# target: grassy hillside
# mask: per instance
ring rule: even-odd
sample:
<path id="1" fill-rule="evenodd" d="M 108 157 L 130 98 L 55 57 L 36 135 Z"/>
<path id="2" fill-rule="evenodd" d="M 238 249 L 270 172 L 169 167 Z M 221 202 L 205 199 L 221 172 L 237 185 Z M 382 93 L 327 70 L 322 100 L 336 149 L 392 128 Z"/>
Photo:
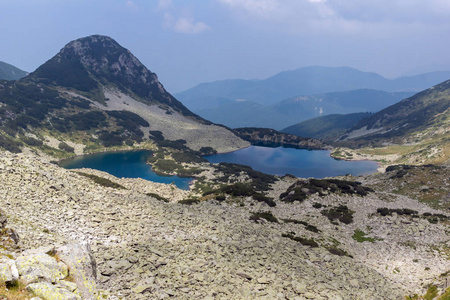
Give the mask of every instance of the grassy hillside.
<path id="1" fill-rule="evenodd" d="M 370 116 L 373 113 L 354 113 L 350 114 L 333 114 L 319 117 L 304 121 L 280 130 L 283 132 L 305 137 L 316 138 L 328 142 L 330 142 L 340 137 L 362 119 Z"/>
<path id="2" fill-rule="evenodd" d="M 421 163 L 429 162 L 438 163 L 449 162 L 450 156 L 450 79 L 389 107 L 369 117 L 362 120 L 344 135 L 340 139 L 335 145 L 354 148 L 364 148 L 357 150 L 361 153 L 392 155 L 398 156 L 396 162 Z"/>

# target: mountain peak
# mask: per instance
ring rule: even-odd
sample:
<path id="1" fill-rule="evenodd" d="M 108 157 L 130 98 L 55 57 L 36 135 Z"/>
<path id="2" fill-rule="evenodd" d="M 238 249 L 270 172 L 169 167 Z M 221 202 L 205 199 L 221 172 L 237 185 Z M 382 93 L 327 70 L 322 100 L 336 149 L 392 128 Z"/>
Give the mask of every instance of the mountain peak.
<path id="1" fill-rule="evenodd" d="M 119 45 L 114 39 L 106 36 L 96 35 L 86 37 L 75 40 L 67 44 L 60 52 L 57 56 L 61 59 L 67 58 L 71 59 L 75 58 L 79 60 L 86 69 L 93 75 L 102 77 L 103 76 L 110 80 L 113 77 L 120 77 L 130 83 L 137 83 L 150 84 L 159 83 L 155 74 L 151 72 L 128 50 Z"/>
<path id="2" fill-rule="evenodd" d="M 114 39 L 106 36 L 97 35 L 93 35 L 72 41 L 65 46 L 58 54 L 37 69 L 32 75 L 35 77 L 46 79 L 57 85 L 71 88 L 75 88 L 84 91 L 91 91 L 97 89 L 100 85 L 108 85 L 113 84 L 123 91 L 130 91 L 143 98 L 150 98 L 156 94 L 163 94 L 167 93 L 159 82 L 156 74 L 151 72 L 128 50 L 119 45 Z"/>

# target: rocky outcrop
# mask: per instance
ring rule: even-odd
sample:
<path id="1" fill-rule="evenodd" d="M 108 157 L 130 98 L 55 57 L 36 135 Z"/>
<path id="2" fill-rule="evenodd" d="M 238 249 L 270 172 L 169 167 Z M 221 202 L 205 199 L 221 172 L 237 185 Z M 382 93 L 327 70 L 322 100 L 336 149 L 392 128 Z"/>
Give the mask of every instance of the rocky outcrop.
<path id="1" fill-rule="evenodd" d="M 28 249 L 19 254 L 15 252 L 5 253 L 0 252 L 0 281 L 9 284 L 13 284 L 18 281 L 26 285 L 27 290 L 41 299 L 46 300 L 57 300 L 61 299 L 70 300 L 78 300 L 85 299 L 89 300 L 98 299 L 99 295 L 96 285 L 96 263 L 88 244 L 83 243 L 79 244 L 69 244 L 56 249 L 52 246 L 42 247 L 35 249 Z M 3 225 L 7 221 L 5 212 L 1 210 Z M 1 241 L 0 247 L 4 247 L 4 241 Z"/>
<path id="2" fill-rule="evenodd" d="M 88 243 L 84 242 L 80 244 L 69 244 L 61 247 L 56 250 L 56 254 L 68 267 L 71 271 L 71 275 L 78 287 L 78 291 L 83 298 L 87 300 L 96 299 L 97 290 L 96 286 L 97 268 L 96 263 Z"/>

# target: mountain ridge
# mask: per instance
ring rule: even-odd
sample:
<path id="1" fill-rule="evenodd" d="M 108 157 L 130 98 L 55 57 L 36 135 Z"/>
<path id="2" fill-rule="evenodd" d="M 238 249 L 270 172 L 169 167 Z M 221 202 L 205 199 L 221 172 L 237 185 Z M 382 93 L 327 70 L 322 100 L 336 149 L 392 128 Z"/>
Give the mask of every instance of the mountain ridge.
<path id="1" fill-rule="evenodd" d="M 265 127 L 279 130 L 305 120 L 321 116 L 332 114 L 341 114 L 365 112 L 375 112 L 393 104 L 412 95 L 412 93 L 406 92 L 386 92 L 377 90 L 363 89 L 349 91 L 301 96 L 286 99 L 268 106 L 249 101 L 238 101 L 222 100 L 218 106 L 214 108 L 197 110 L 194 112 L 201 116 L 216 123 L 223 124 L 231 128 L 248 127 Z"/>
<path id="2" fill-rule="evenodd" d="M 442 71 L 423 74 L 414 76 L 402 77 L 395 79 L 387 79 L 377 73 L 365 72 L 349 67 L 330 67 L 312 66 L 289 71 L 284 71 L 262 80 L 231 79 L 200 84 L 190 89 L 175 94 L 175 96 L 189 108 L 194 111 L 201 108 L 215 107 L 219 99 L 235 100 L 240 98 L 266 105 L 292 97 L 324 93 L 345 91 L 366 88 L 387 91 L 409 91 L 418 92 L 450 78 L 450 72 Z"/>
<path id="3" fill-rule="evenodd" d="M 0 61 L 0 80 L 17 80 L 26 76 L 28 73 L 12 65 L 2 61 Z"/>

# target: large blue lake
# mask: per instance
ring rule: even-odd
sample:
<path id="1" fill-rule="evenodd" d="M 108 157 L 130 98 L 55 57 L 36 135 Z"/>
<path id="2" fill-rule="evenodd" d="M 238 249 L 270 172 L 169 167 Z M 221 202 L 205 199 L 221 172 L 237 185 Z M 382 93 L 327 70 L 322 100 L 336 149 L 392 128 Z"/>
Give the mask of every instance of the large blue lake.
<path id="1" fill-rule="evenodd" d="M 191 178 L 181 178 L 177 176 L 162 176 L 157 174 L 151 170 L 151 166 L 145 163 L 152 152 L 147 150 L 138 150 L 136 151 L 106 152 L 89 155 L 80 156 L 62 161 L 60 165 L 65 168 L 69 169 L 82 168 L 88 168 L 95 169 L 106 172 L 120 178 L 122 177 L 129 178 L 141 178 L 146 180 L 168 184 L 173 183 L 181 189 L 188 189 Z"/>
<path id="2" fill-rule="evenodd" d="M 208 156 L 204 157 L 213 163 L 226 162 L 248 165 L 254 169 L 268 174 L 279 175 L 291 174 L 296 176 L 305 178 L 312 177 L 319 178 L 342 175 L 351 174 L 356 176 L 375 172 L 378 166 L 376 162 L 370 161 L 351 161 L 335 160 L 329 156 L 329 151 L 319 150 L 312 151 L 300 149 L 278 147 L 278 148 L 253 146 L 233 152 Z M 100 170 L 111 174 L 117 177 L 134 178 L 141 178 L 151 181 L 169 184 L 173 183 L 181 189 L 188 189 L 191 178 L 183 178 L 176 176 L 163 176 L 156 174 L 146 162 L 152 151 L 146 150 L 137 150 L 135 151 L 109 152 L 80 156 L 62 161 L 60 165 L 66 169 L 87 168 Z"/>
<path id="3" fill-rule="evenodd" d="M 350 174 L 357 176 L 376 172 L 378 164 L 372 161 L 352 161 L 336 160 L 329 156 L 330 151 L 322 150 L 309 150 L 279 147 L 275 148 L 256 146 L 250 146 L 250 147 L 233 152 L 208 156 L 204 157 L 213 163 L 226 162 L 241 164 L 250 166 L 255 170 L 266 173 L 276 175 L 282 175 L 289 174 L 304 178 L 314 177 L 319 178 Z"/>

